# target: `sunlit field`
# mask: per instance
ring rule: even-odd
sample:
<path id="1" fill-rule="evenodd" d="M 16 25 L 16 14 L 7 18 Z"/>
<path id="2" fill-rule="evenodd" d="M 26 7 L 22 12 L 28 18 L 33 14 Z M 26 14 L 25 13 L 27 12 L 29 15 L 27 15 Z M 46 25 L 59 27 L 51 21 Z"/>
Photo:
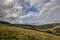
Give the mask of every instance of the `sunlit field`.
<path id="1" fill-rule="evenodd" d="M 55 35 L 48 33 L 39 31 L 32 29 L 24 28 L 21 26 L 22 27 L 15 26 L 8 24 L 0 24 L 0 40 L 60 40 L 60 36 Z"/>

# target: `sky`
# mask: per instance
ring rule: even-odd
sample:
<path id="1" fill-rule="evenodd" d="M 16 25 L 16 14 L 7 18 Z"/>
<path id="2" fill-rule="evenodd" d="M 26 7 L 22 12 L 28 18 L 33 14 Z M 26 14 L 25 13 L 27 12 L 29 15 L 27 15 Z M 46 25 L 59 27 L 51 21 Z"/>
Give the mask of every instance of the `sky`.
<path id="1" fill-rule="evenodd" d="M 22 24 L 26 23 L 33 24 L 42 24 L 53 23 L 57 22 L 58 23 L 59 22 L 60 24 L 60 0 L 0 0 L 0 21 L 4 21 L 9 22 L 13 24 Z"/>

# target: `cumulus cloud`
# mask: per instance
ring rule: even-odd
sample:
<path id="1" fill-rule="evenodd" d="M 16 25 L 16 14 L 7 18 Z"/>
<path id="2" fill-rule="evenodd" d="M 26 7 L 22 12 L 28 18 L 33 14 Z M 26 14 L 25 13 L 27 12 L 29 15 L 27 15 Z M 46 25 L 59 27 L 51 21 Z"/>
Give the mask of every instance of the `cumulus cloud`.
<path id="1" fill-rule="evenodd" d="M 30 19 L 28 18 L 33 19 L 36 21 L 37 24 L 39 20 L 39 24 L 41 22 L 46 22 L 44 23 L 49 22 L 56 22 L 60 20 L 60 0 L 0 0 L 0 20 L 5 21 L 7 21 L 13 23 L 11 22 L 16 23 L 24 23 L 25 21 L 25 19 Z M 37 8 L 38 12 L 35 12 Z M 34 10 L 34 8 L 35 8 L 35 9 Z M 32 10 L 32 11 L 31 12 L 31 10 Z M 33 11 L 34 11 L 34 12 L 33 13 Z"/>
<path id="2" fill-rule="evenodd" d="M 46 23 L 52 22 L 50 23 L 58 21 L 56 22 L 59 22 L 60 18 L 59 19 L 60 16 L 60 0 L 37 0 L 39 1 L 35 0 L 30 0 L 32 7 L 33 5 L 38 8 L 39 12 L 40 11 L 38 15 L 36 15 L 33 13 L 34 14 L 29 13 L 33 16 L 27 15 L 21 16 L 26 19 L 30 17 L 35 18 L 38 20 L 42 21 Z M 37 1 L 37 2 L 36 3 L 36 1 Z M 34 15 L 35 15 L 35 16 L 34 17 Z"/>
<path id="3" fill-rule="evenodd" d="M 46 21 L 48 20 L 48 21 L 52 21 L 52 19 L 59 19 L 59 18 L 55 18 L 58 17 L 60 14 L 59 13 L 60 13 L 60 0 L 51 0 L 51 2 L 50 3 L 45 4 L 45 6 L 43 7 L 43 9 L 40 11 L 40 17 L 47 20 Z M 58 15 L 58 16 L 55 15 Z M 49 20 L 48 19 L 49 19 Z M 54 21 L 54 20 L 53 20 Z"/>
<path id="4" fill-rule="evenodd" d="M 0 20 L 6 21 L 13 20 L 18 18 L 18 16 L 22 15 L 22 8 L 20 4 L 19 3 L 20 0 L 19 1 L 13 0 L 0 0 Z"/>

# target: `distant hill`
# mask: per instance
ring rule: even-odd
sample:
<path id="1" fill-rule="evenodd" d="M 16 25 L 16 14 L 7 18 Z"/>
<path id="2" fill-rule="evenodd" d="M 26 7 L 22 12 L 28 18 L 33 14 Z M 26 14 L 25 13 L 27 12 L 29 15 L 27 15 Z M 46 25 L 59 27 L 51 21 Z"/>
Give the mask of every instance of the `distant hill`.
<path id="1" fill-rule="evenodd" d="M 0 21 L 0 24 L 11 24 L 11 23 L 3 21 Z"/>
<path id="2" fill-rule="evenodd" d="M 53 28 L 58 25 L 60 25 L 60 23 L 55 23 L 47 24 L 37 25 L 25 24 L 12 24 L 8 22 L 0 21 L 0 24 L 7 24 L 11 26 L 18 26 L 19 27 L 24 26 L 24 27 L 28 26 L 32 28 L 44 29 Z"/>

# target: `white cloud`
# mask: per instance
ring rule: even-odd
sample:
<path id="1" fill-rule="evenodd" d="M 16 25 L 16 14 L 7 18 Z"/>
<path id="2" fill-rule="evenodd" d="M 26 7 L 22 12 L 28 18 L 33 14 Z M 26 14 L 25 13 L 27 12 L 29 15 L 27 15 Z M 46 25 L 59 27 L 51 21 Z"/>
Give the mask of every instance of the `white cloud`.
<path id="1" fill-rule="evenodd" d="M 3 3 L 7 5 L 13 2 L 15 0 L 2 0 L 5 2 Z"/>
<path id="2" fill-rule="evenodd" d="M 20 24 L 24 24 L 24 21 L 22 20 L 18 21 L 15 23 Z"/>
<path id="3" fill-rule="evenodd" d="M 41 21 L 41 20 L 49 23 L 49 22 L 59 21 L 60 19 L 59 17 L 60 17 L 60 0 L 50 0 L 50 2 L 48 2 L 46 4 L 44 4 L 44 0 L 40 0 L 41 4 L 40 3 L 37 5 L 38 8 L 38 5 L 40 5 L 39 7 L 41 8 L 38 9 L 41 9 L 39 14 L 36 15 L 34 13 L 33 14 L 31 14 L 32 12 L 29 14 L 20 17 L 20 18 L 26 19 L 30 17 L 35 18 Z M 35 2 L 34 2 L 35 0 L 30 0 L 31 1 L 31 5 L 35 5 Z M 38 0 L 39 1 L 39 0 Z M 42 1 L 43 1 L 43 2 Z M 38 3 L 38 2 L 37 3 Z M 42 4 L 42 5 L 41 4 Z M 42 7 L 41 7 L 42 6 Z M 59 17 L 58 17 L 59 16 Z M 58 17 L 58 18 L 57 18 Z"/>
<path id="4" fill-rule="evenodd" d="M 36 18 L 34 17 L 38 16 L 38 14 L 34 12 L 30 12 L 26 15 L 21 16 L 18 18 L 22 19 L 31 18 Z"/>
<path id="5" fill-rule="evenodd" d="M 40 16 L 42 19 L 46 19 L 46 22 L 47 20 L 49 21 L 52 21 L 52 17 L 53 19 L 57 19 L 57 18 L 54 18 L 55 16 L 54 15 L 56 15 L 56 14 L 60 15 L 59 13 L 60 13 L 59 9 L 60 10 L 60 4 L 59 3 L 60 0 L 51 1 L 51 3 L 48 4 L 49 4 L 44 6 L 43 9 L 41 10 L 41 12 L 40 12 Z M 49 18 L 50 20 L 48 20 Z M 58 11 L 57 11 L 58 10 Z M 46 18 L 47 18 L 47 19 Z M 54 21 L 54 20 L 53 20 Z"/>
<path id="6" fill-rule="evenodd" d="M 45 2 L 49 0 L 25 0 L 25 1 L 30 2 L 30 6 L 35 6 L 40 11 L 38 14 L 37 12 L 35 13 L 35 12 L 28 12 L 28 14 L 24 15 L 23 14 L 25 14 L 22 8 L 21 3 L 20 2 L 21 0 L 0 0 L 0 20 L 4 20 L 4 21 L 16 20 L 16 19 L 19 19 L 19 20 L 17 20 L 18 23 L 24 23 L 24 21 L 22 21 L 29 18 L 33 18 L 34 19 L 40 20 L 41 22 L 44 22 L 44 21 L 56 21 L 56 20 L 59 21 L 60 19 L 59 17 L 60 17 L 60 0 L 50 0 L 50 2 Z M 52 19 L 54 19 L 52 20 Z M 28 7 L 27 8 L 28 8 Z M 23 16 L 22 15 L 23 15 Z M 59 17 L 58 16 L 59 16 Z M 20 21 L 21 20 L 21 21 Z"/>
<path id="7" fill-rule="evenodd" d="M 2 20 L 6 20 L 6 21 L 13 20 L 19 17 L 18 16 L 22 15 L 24 13 L 22 12 L 22 8 L 21 6 L 20 3 L 18 3 L 18 1 L 15 0 L 0 0 L 0 18 L 2 18 L 0 20 L 2 19 Z M 20 1 L 20 0 L 19 0 Z"/>

